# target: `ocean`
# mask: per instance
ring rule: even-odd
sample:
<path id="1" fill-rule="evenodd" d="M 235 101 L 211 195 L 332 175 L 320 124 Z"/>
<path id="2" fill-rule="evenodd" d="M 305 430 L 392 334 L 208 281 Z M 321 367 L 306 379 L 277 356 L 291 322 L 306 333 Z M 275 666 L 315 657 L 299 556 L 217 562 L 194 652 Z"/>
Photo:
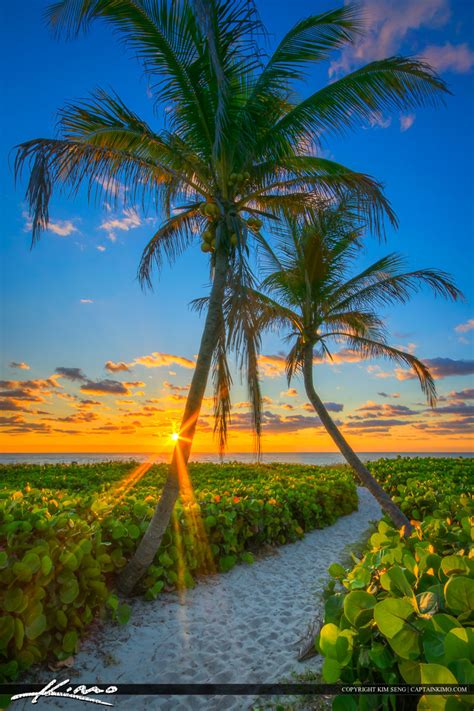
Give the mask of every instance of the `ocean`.
<path id="1" fill-rule="evenodd" d="M 138 462 L 147 461 L 151 455 L 140 453 L 42 453 L 38 454 L 26 453 L 11 453 L 9 454 L 0 454 L 0 464 L 21 463 L 41 464 L 72 463 L 84 464 L 111 461 L 128 461 L 133 460 Z M 268 452 L 262 454 L 261 461 L 266 463 L 273 462 L 323 465 L 345 463 L 344 457 L 339 452 L 294 452 L 288 453 Z M 457 452 L 359 452 L 358 456 L 364 461 L 371 461 L 383 458 L 395 459 L 400 456 L 405 457 L 433 457 L 438 458 L 447 457 L 454 458 L 463 457 L 467 458 L 474 457 L 474 453 Z M 250 463 L 255 462 L 255 455 L 251 453 L 227 453 L 224 458 L 225 462 L 235 461 Z M 219 456 L 214 453 L 192 455 L 191 461 L 202 462 L 220 462 Z M 170 461 L 170 453 L 152 455 L 157 463 L 165 463 Z"/>

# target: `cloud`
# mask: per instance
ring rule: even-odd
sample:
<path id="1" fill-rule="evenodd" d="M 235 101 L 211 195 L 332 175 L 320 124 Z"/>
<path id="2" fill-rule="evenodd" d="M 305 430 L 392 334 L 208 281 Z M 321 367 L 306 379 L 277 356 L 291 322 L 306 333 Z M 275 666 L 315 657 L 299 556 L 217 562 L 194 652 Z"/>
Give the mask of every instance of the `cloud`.
<path id="1" fill-rule="evenodd" d="M 466 43 L 455 45 L 448 42 L 441 46 L 430 45 L 421 52 L 421 58 L 433 67 L 437 72 L 448 71 L 456 73 L 468 73 L 472 68 L 474 64 L 474 53 Z"/>
<path id="2" fill-rule="evenodd" d="M 81 298 L 80 301 L 81 304 L 91 304 L 95 302 L 91 299 Z"/>
<path id="3" fill-rule="evenodd" d="M 416 115 L 412 113 L 408 114 L 402 115 L 400 117 L 400 128 L 401 132 L 404 132 L 410 129 L 413 125 L 416 119 Z"/>
<path id="4" fill-rule="evenodd" d="M 50 221 L 47 229 L 57 235 L 62 237 L 67 236 L 77 231 L 77 228 L 71 220 L 62 221 L 61 219 L 56 222 Z"/>
<path id="5" fill-rule="evenodd" d="M 282 416 L 265 410 L 262 415 L 262 424 L 264 433 L 271 434 L 286 432 L 295 432 L 302 429 L 310 429 L 323 427 L 321 422 L 317 416 L 293 415 L 288 415 Z M 250 430 L 252 426 L 252 419 L 250 413 L 237 413 L 231 417 L 231 429 L 244 430 Z"/>
<path id="6" fill-rule="evenodd" d="M 105 369 L 111 372 L 126 372 L 124 371 L 130 372 L 130 365 L 124 362 L 114 362 L 110 360 L 105 363 Z"/>
<path id="7" fill-rule="evenodd" d="M 107 237 L 112 241 L 116 241 L 116 231 L 128 231 L 138 227 L 143 223 L 135 208 L 129 208 L 122 211 L 123 217 L 121 218 L 116 218 L 103 221 L 98 228 L 107 232 Z"/>
<path id="8" fill-rule="evenodd" d="M 404 405 L 394 405 L 386 403 L 377 403 L 370 401 L 367 402 L 356 409 L 356 412 L 362 412 L 366 417 L 370 413 L 379 417 L 410 416 L 419 415 L 418 411 L 413 410 Z M 358 416 L 350 416 L 354 419 Z"/>
<path id="9" fill-rule="evenodd" d="M 324 402 L 325 407 L 328 411 L 333 412 L 340 412 L 344 409 L 344 405 L 342 403 L 328 402 Z"/>
<path id="10" fill-rule="evenodd" d="M 344 49 L 339 59 L 331 63 L 329 71 L 330 76 L 335 77 L 365 63 L 397 54 L 410 33 L 423 27 L 433 28 L 442 26 L 448 21 L 450 14 L 448 0 L 424 0 L 417 2 L 410 0 L 361 0 L 360 5 L 365 22 L 365 33 L 356 40 L 355 44 Z"/>
<path id="11" fill-rule="evenodd" d="M 0 397 L 9 398 L 16 400 L 39 402 L 44 402 L 46 396 L 50 396 L 52 392 L 61 387 L 56 381 L 57 376 L 51 376 L 50 378 L 42 379 L 20 381 L 14 380 L 4 380 L 0 381 Z"/>
<path id="12" fill-rule="evenodd" d="M 362 430 L 367 429 L 373 429 L 381 427 L 386 428 L 397 426 L 404 426 L 412 423 L 408 420 L 391 419 L 377 418 L 367 418 L 369 419 L 352 421 L 345 423 L 345 428 Z"/>
<path id="13" fill-rule="evenodd" d="M 348 348 L 344 348 L 332 354 L 332 360 L 327 361 L 325 360 L 323 361 L 319 360 L 319 362 L 323 362 L 336 363 L 336 364 L 348 362 L 351 363 L 356 362 L 360 362 L 362 359 L 360 353 L 352 349 Z"/>
<path id="14" fill-rule="evenodd" d="M 276 355 L 260 355 L 258 358 L 258 365 L 262 375 L 268 377 L 277 377 L 285 373 L 286 358 L 282 352 Z"/>
<path id="15" fill-rule="evenodd" d="M 74 382 L 84 382 L 88 380 L 87 377 L 80 368 L 70 367 L 57 367 L 55 370 L 56 373 L 62 377 Z"/>
<path id="16" fill-rule="evenodd" d="M 105 252 L 106 251 L 106 247 L 102 245 L 98 245 L 97 247 L 96 245 L 96 249 L 101 252 Z"/>
<path id="17" fill-rule="evenodd" d="M 27 363 L 23 362 L 17 362 L 13 361 L 9 363 L 9 367 L 12 368 L 24 370 L 30 370 L 30 366 Z"/>
<path id="18" fill-rule="evenodd" d="M 180 356 L 157 352 L 153 352 L 152 354 L 136 358 L 130 365 L 142 365 L 148 368 L 162 367 L 164 366 L 177 365 L 182 367 L 191 369 L 195 367 L 195 362 L 187 358 Z"/>
<path id="19" fill-rule="evenodd" d="M 371 113 L 368 120 L 370 128 L 376 127 L 384 129 L 390 127 L 392 121 L 392 117 L 385 117 L 381 112 L 377 111 Z"/>
<path id="20" fill-rule="evenodd" d="M 454 330 L 458 333 L 465 333 L 470 331 L 474 329 L 474 319 L 470 319 L 464 323 L 457 325 Z"/>
<path id="21" fill-rule="evenodd" d="M 81 386 L 80 391 L 103 395 L 131 395 L 131 388 L 138 387 L 145 387 L 144 383 L 140 381 L 134 382 L 122 382 L 110 379 L 103 379 L 105 380 L 95 381 L 88 380 Z"/>
<path id="22" fill-rule="evenodd" d="M 11 398 L 2 398 L 0 401 L 0 411 L 23 411 L 24 408 L 17 403 Z"/>
<path id="23" fill-rule="evenodd" d="M 398 398 L 400 397 L 400 393 L 397 392 L 393 393 L 378 392 L 377 394 L 382 397 L 387 398 Z"/>
<path id="24" fill-rule="evenodd" d="M 168 381 L 163 381 L 163 387 L 174 392 L 187 392 L 189 389 L 189 385 L 183 386 L 176 385 Z"/>
<path id="25" fill-rule="evenodd" d="M 50 220 L 46 229 L 51 232 L 59 236 L 64 237 L 68 236 L 73 233 L 78 231 L 78 229 L 72 220 Z M 28 232 L 32 230 L 33 224 L 28 213 L 26 210 L 23 214 L 25 221 L 24 231 Z"/>
<path id="26" fill-rule="evenodd" d="M 474 417 L 466 417 L 459 419 L 449 419 L 426 423 L 419 423 L 414 425 L 415 429 L 422 431 L 427 434 L 432 435 L 445 435 L 466 434 L 471 435 L 472 433 L 474 422 Z"/>
<path id="27" fill-rule="evenodd" d="M 451 376 L 462 376 L 474 374 L 474 360 L 456 360 L 448 358 L 435 358 L 422 361 L 427 365 L 435 379 L 442 379 Z M 398 380 L 410 380 L 418 377 L 411 371 L 397 368 L 394 372 Z"/>
<path id="28" fill-rule="evenodd" d="M 280 397 L 297 397 L 298 395 L 298 391 L 294 388 L 289 388 L 289 389 L 280 393 Z"/>
<path id="29" fill-rule="evenodd" d="M 467 405 L 462 402 L 458 402 L 460 403 L 439 407 L 438 406 L 435 410 L 431 411 L 434 416 L 446 414 L 474 416 L 474 405 Z"/>
<path id="30" fill-rule="evenodd" d="M 474 387 L 469 389 L 465 389 L 460 391 L 451 391 L 448 396 L 454 400 L 470 400 L 474 399 Z"/>

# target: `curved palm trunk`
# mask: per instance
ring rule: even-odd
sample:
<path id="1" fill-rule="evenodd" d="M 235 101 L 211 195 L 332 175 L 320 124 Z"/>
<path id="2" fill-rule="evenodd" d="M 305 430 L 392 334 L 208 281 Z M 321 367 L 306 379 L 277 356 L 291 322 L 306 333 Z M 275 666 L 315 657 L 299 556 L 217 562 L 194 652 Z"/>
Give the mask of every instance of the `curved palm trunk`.
<path id="1" fill-rule="evenodd" d="M 135 585 L 152 563 L 169 523 L 173 509 L 180 492 L 179 479 L 179 468 L 187 464 L 191 451 L 197 422 L 206 388 L 218 331 L 221 314 L 221 306 L 224 295 L 227 267 L 227 256 L 225 250 L 216 251 L 216 261 L 214 277 L 205 324 L 195 368 L 186 403 L 180 429 L 180 438 L 177 442 L 173 455 L 167 478 L 160 498 L 148 527 L 134 555 L 120 575 L 117 584 L 120 591 L 126 594 L 130 593 Z"/>
<path id="2" fill-rule="evenodd" d="M 353 468 L 361 482 L 372 493 L 382 508 L 398 529 L 404 527 L 404 535 L 408 535 L 412 531 L 412 527 L 408 519 L 383 488 L 379 484 L 349 445 L 333 421 L 314 388 L 313 379 L 313 350 L 312 345 L 306 348 L 303 366 L 304 382 L 307 395 L 309 399 L 325 428 L 349 464 Z"/>

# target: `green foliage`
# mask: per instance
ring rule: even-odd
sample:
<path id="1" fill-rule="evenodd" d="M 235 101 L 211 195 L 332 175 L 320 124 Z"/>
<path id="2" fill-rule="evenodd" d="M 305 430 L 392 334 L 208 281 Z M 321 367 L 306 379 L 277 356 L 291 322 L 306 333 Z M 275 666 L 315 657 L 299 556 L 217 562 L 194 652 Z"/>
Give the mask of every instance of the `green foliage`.
<path id="1" fill-rule="evenodd" d="M 127 623 L 131 610 L 112 592 L 115 573 L 130 559 L 147 527 L 166 477 L 167 465 L 154 466 L 129 489 L 126 484 L 136 467 L 134 462 L 82 465 L 7 465 L 0 468 L 0 678 L 13 678 L 32 664 L 51 656 L 61 660 L 75 653 L 83 631 L 94 618 L 107 612 L 120 624 Z M 357 508 L 356 488 L 350 476 L 340 470 L 279 464 L 263 466 L 194 464 L 190 468 L 194 497 L 176 507 L 173 523 L 165 534 L 162 545 L 143 580 L 141 591 L 147 600 L 153 600 L 164 590 L 194 586 L 196 575 L 214 569 L 226 572 L 239 562 L 253 563 L 253 552 L 265 544 L 280 545 L 302 537 L 306 531 L 328 525 Z M 14 664 L 2 664 L 4 659 L 13 660 Z"/>
<path id="2" fill-rule="evenodd" d="M 326 682 L 404 684 L 436 683 L 441 684 L 474 683 L 474 559 L 471 551 L 474 507 L 471 494 L 474 459 L 433 459 L 381 460 L 370 465 L 372 471 L 392 495 L 396 492 L 400 506 L 408 514 L 423 513 L 423 522 L 415 521 L 415 530 L 408 539 L 401 538 L 399 532 L 383 520 L 372 536 L 366 553 L 351 571 L 341 571 L 341 565 L 335 564 L 328 569 L 333 579 L 325 606 L 325 622 L 316 641 L 317 649 L 324 655 L 323 676 Z M 472 698 L 434 697 L 419 698 L 417 709 L 471 709 Z M 388 697 L 373 698 L 373 709 L 393 709 Z M 366 701 L 356 698 L 359 705 Z M 333 708 L 339 708 L 337 700 Z"/>

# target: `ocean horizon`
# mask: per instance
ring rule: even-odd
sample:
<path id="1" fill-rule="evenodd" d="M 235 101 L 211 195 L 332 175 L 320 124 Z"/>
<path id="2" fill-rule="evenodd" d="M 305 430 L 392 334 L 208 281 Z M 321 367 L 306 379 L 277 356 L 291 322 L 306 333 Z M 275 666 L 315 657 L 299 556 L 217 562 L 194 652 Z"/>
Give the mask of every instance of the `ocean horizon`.
<path id="1" fill-rule="evenodd" d="M 170 461 L 171 453 L 152 454 L 138 453 L 72 453 L 8 453 L 0 454 L 0 464 L 64 464 L 73 463 L 82 464 L 115 461 L 135 461 L 139 462 L 148 461 L 152 456 L 157 463 L 166 463 Z M 338 452 L 266 452 L 261 455 L 260 461 L 264 463 L 276 462 L 315 465 L 325 465 L 346 463 L 343 455 Z M 358 452 L 358 456 L 364 461 L 372 461 L 383 458 L 394 459 L 401 457 L 469 458 L 474 457 L 474 452 Z M 223 458 L 223 462 L 236 462 L 251 463 L 256 461 L 255 453 L 226 453 Z M 217 453 L 196 453 L 191 456 L 191 462 L 204 462 L 219 463 L 221 459 Z"/>

